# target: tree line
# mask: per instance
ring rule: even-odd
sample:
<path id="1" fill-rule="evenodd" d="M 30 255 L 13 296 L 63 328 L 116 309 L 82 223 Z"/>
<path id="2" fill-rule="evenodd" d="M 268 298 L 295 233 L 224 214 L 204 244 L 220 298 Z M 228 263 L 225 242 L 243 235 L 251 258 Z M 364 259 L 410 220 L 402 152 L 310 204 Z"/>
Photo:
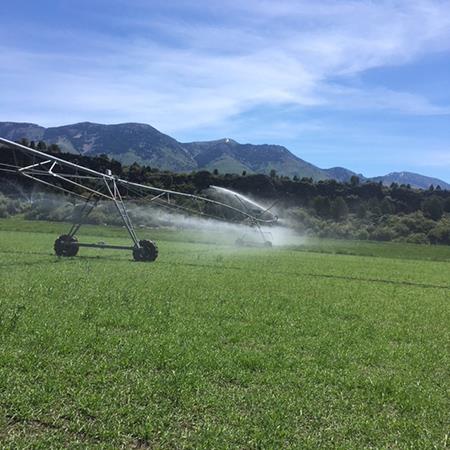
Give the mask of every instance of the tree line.
<path id="1" fill-rule="evenodd" d="M 127 167 L 106 155 L 91 156 L 63 153 L 56 143 L 48 146 L 42 141 L 37 142 L 22 140 L 23 144 L 100 172 L 110 170 L 117 176 L 138 183 L 152 185 L 159 188 L 198 194 L 211 185 L 215 185 L 227 188 L 271 204 L 276 201 L 275 210 L 294 227 L 303 233 L 326 237 L 405 241 L 417 243 L 450 244 L 450 192 L 433 186 L 426 190 L 415 189 L 408 185 L 392 183 L 389 187 L 377 182 L 362 181 L 354 175 L 348 182 L 338 182 L 334 180 L 324 180 L 315 182 L 310 178 L 280 176 L 273 170 L 268 175 L 243 173 L 239 174 L 221 173 L 216 169 L 211 172 L 203 170 L 190 173 L 175 173 L 135 163 Z M 0 199 L 0 216 L 10 214 L 14 208 L 5 204 L 14 200 L 14 189 L 3 182 L 2 190 L 5 195 Z M 18 158 L 27 158 L 22 155 L 13 155 L 9 152 L 1 152 L 0 163 L 16 164 Z M 26 180 L 22 180 L 22 189 L 33 188 Z"/>

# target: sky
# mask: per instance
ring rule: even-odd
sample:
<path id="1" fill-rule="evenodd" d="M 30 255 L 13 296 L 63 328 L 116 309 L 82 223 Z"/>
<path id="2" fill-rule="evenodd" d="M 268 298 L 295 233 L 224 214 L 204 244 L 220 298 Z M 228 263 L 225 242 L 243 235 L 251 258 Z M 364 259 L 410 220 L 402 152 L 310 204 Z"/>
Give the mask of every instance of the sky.
<path id="1" fill-rule="evenodd" d="M 370 177 L 396 171 L 412 171 L 450 181 L 450 0 L 208 0 L 72 0 L 15 0 L 2 9 L 0 17 L 0 121 L 32 122 L 46 127 L 86 121 L 102 123 L 145 122 L 182 142 L 231 138 L 242 143 L 267 143 L 284 145 L 296 155 L 322 168 L 341 166 Z"/>

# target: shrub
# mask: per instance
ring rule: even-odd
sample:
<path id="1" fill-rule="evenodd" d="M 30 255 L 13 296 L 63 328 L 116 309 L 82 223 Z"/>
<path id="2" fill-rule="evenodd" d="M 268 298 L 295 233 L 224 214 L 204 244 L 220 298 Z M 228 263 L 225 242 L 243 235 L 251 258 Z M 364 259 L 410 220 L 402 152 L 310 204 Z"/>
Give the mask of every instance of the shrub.
<path id="1" fill-rule="evenodd" d="M 424 233 L 414 233 L 407 237 L 406 242 L 410 243 L 419 244 L 429 244 L 430 242 L 426 234 Z"/>
<path id="2" fill-rule="evenodd" d="M 88 217 L 87 216 L 86 222 L 97 225 L 107 223 L 107 218 L 103 211 L 98 208 L 97 208 L 92 211 Z"/>
<path id="3" fill-rule="evenodd" d="M 396 236 L 397 235 L 399 237 L 407 237 L 410 233 L 408 226 L 401 222 L 396 224 L 395 224 L 392 229 Z"/>
<path id="4" fill-rule="evenodd" d="M 47 219 L 53 221 L 66 221 L 71 219 L 72 215 L 72 211 L 73 209 L 71 204 L 67 203 L 57 207 L 56 209 L 52 210 L 48 213 Z"/>
<path id="5" fill-rule="evenodd" d="M 356 235 L 357 239 L 360 240 L 368 240 L 369 238 L 369 232 L 365 229 L 361 229 Z"/>
<path id="6" fill-rule="evenodd" d="M 395 235 L 393 231 L 388 227 L 378 227 L 371 233 L 370 237 L 371 239 L 379 241 L 389 241 L 393 239 Z"/>
<path id="7" fill-rule="evenodd" d="M 436 225 L 434 221 L 428 219 L 423 216 L 422 212 L 417 212 L 404 216 L 400 221 L 409 228 L 410 232 L 417 233 L 422 232 L 426 234 Z"/>
<path id="8" fill-rule="evenodd" d="M 436 244 L 450 244 L 450 225 L 446 224 L 439 224 L 439 225 L 432 229 L 428 234 L 428 238 L 431 243 Z"/>
<path id="9" fill-rule="evenodd" d="M 9 216 L 7 208 L 7 205 L 4 203 L 0 203 L 0 218 L 7 218 Z"/>

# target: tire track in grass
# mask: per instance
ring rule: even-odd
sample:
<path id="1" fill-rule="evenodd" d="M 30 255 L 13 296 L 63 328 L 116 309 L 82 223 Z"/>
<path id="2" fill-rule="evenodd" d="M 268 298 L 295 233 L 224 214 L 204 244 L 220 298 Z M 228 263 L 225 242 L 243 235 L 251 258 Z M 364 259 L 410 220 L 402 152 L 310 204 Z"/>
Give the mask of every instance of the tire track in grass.
<path id="1" fill-rule="evenodd" d="M 36 418 L 28 418 L 13 414 L 6 413 L 4 416 L 6 420 L 6 426 L 4 432 L 6 437 L 17 427 L 23 427 L 24 431 L 29 433 L 33 431 L 40 433 L 50 433 L 55 432 L 62 433 L 66 439 L 68 444 L 72 441 L 76 441 L 83 445 L 94 445 L 111 444 L 111 442 L 89 432 L 78 430 L 70 429 L 71 421 L 70 417 L 60 417 L 58 421 L 54 422 L 48 420 L 44 420 Z M 149 449 L 153 447 L 151 442 L 142 437 L 130 434 L 126 438 L 124 435 L 121 447 L 136 449 Z M 90 419 L 97 420 L 94 416 Z"/>
<path id="2" fill-rule="evenodd" d="M 77 431 L 71 430 L 65 425 L 39 419 L 26 418 L 16 415 L 6 414 L 5 417 L 7 421 L 6 426 L 6 435 L 8 435 L 8 430 L 12 430 L 18 426 L 25 427 L 30 432 L 34 430 L 41 433 L 58 432 L 63 434 L 66 438 L 77 441 L 84 444 L 98 444 L 103 442 L 99 438 L 83 431 Z"/>
<path id="3" fill-rule="evenodd" d="M 343 275 L 325 274 L 321 274 L 306 272 L 282 271 L 273 270 L 269 273 L 277 275 L 304 276 L 314 278 L 334 279 L 341 280 L 372 283 L 377 283 L 406 286 L 412 287 L 433 289 L 450 290 L 450 285 L 440 285 L 428 283 L 421 283 L 402 280 L 395 280 L 376 278 L 371 278 L 355 277 Z M 29 252 L 25 254 L 47 256 L 55 256 L 56 260 L 46 261 L 41 260 L 30 262 L 25 261 L 23 262 L 11 263 L 0 265 L 0 268 L 5 268 L 13 266 L 31 266 L 43 264 L 53 264 L 62 261 L 72 262 L 78 260 L 100 260 L 102 256 L 89 256 L 85 255 L 72 258 L 58 258 L 51 253 Z M 206 264 L 188 263 L 157 261 L 158 265 L 164 264 L 174 266 L 181 266 L 201 268 L 212 268 L 218 270 L 227 270 L 251 272 L 260 274 L 261 270 L 252 269 L 247 267 L 233 266 L 222 266 L 215 264 Z M 123 262 L 125 258 L 113 257 L 108 255 L 106 260 L 111 261 Z M 13 253 L 15 254 L 23 252 L 12 251 L 0 253 Z M 130 259 L 129 262 L 136 262 Z"/>
<path id="4" fill-rule="evenodd" d="M 422 288 L 450 290 L 450 285 L 440 285 L 425 283 L 420 283 L 403 280 L 395 280 L 371 278 L 355 277 L 343 275 L 325 274 L 321 274 L 306 272 L 283 271 L 271 270 L 270 273 L 275 275 L 304 276 L 314 278 L 318 278 L 333 279 L 351 281 L 388 284 Z M 261 270 L 252 269 L 247 267 L 233 266 L 222 266 L 215 264 L 201 264 L 191 263 L 169 262 L 160 261 L 159 264 L 164 264 L 174 266 L 184 266 L 200 268 L 212 268 L 218 270 L 227 270 L 251 272 L 261 274 Z"/>

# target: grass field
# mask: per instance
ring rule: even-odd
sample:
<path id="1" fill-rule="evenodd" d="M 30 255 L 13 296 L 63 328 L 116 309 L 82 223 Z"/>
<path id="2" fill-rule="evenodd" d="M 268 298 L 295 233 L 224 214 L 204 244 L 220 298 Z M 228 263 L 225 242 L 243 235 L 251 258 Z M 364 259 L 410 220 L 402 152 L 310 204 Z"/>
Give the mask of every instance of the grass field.
<path id="1" fill-rule="evenodd" d="M 195 242 L 195 235 L 170 231 L 144 231 L 143 236 L 157 239 L 161 255 L 155 263 L 135 263 L 127 252 L 81 249 L 77 258 L 57 259 L 51 251 L 54 240 L 68 225 L 0 220 L 0 442 L 2 448 L 241 448 L 442 449 L 449 446 L 450 310 L 450 248 L 328 241 L 306 241 L 304 245 L 287 248 L 237 250 L 230 246 Z M 125 243 L 127 239 L 119 228 L 85 227 L 86 240 Z"/>

